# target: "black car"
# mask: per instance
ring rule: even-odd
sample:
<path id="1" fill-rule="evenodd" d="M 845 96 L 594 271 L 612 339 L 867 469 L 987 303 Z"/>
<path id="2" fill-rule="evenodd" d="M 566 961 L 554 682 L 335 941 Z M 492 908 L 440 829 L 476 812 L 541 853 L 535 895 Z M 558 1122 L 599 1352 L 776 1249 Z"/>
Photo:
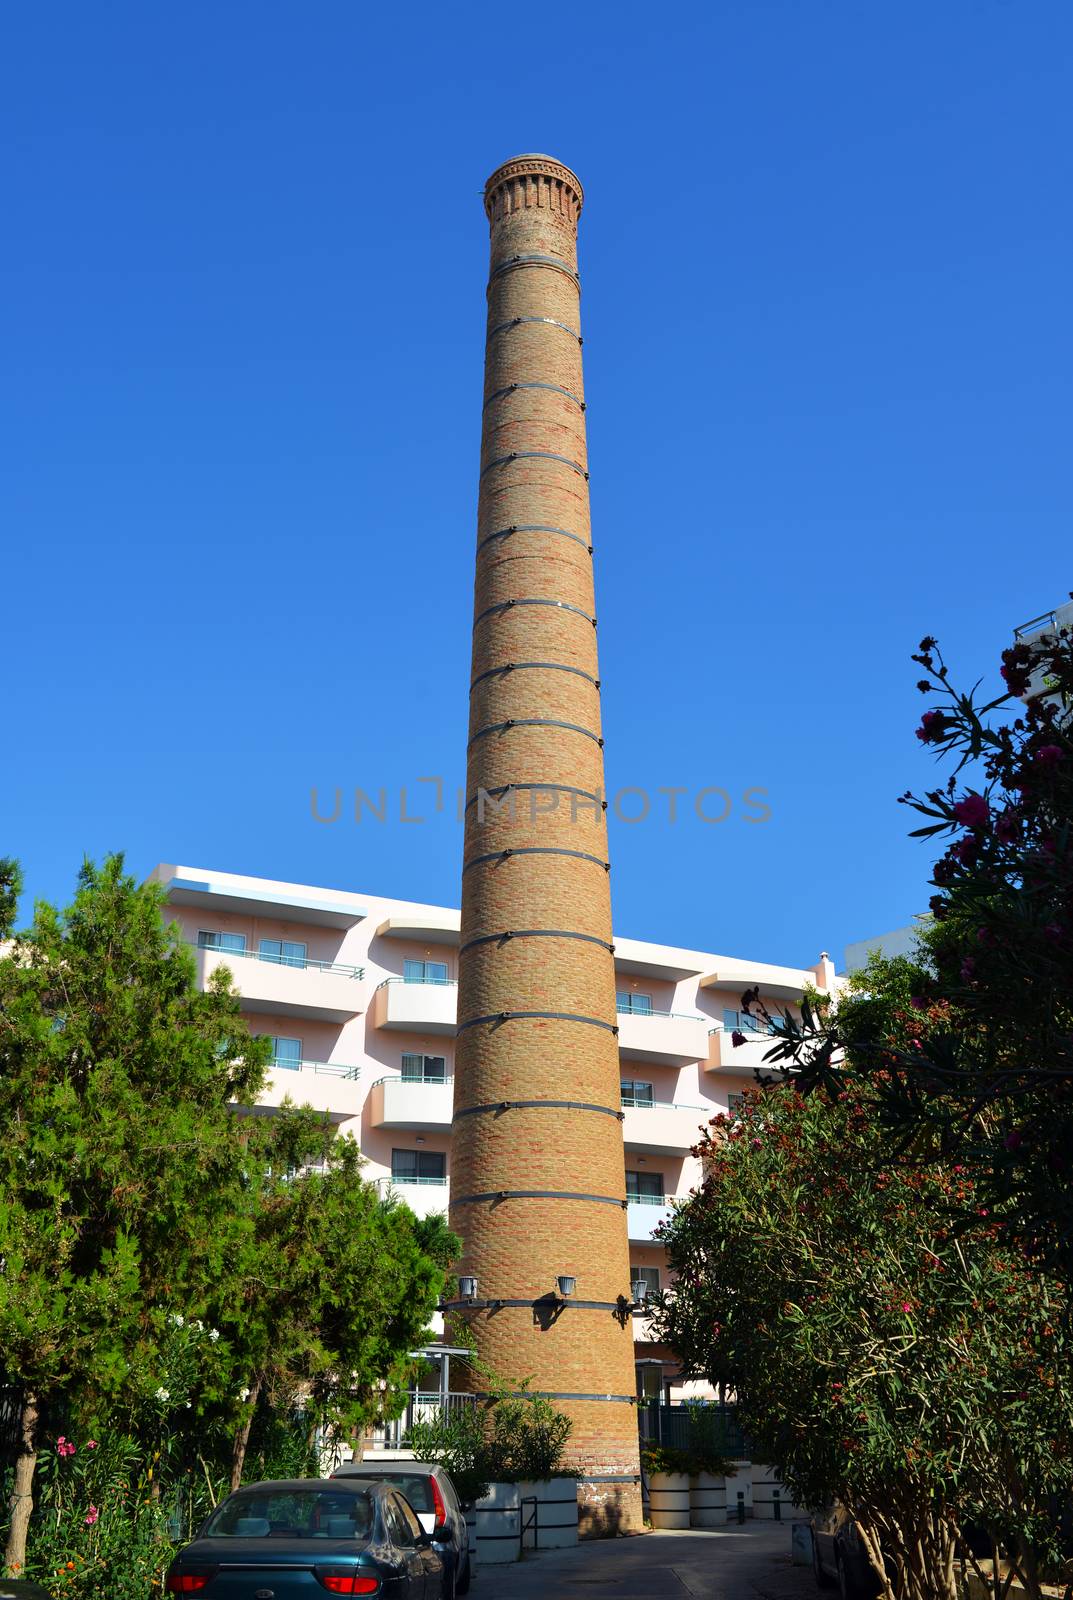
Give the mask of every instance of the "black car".
<path id="1" fill-rule="evenodd" d="M 883 1588 L 870 1561 L 857 1525 L 845 1507 L 836 1501 L 811 1517 L 813 1570 L 818 1587 L 825 1589 L 838 1587 L 841 1600 L 875 1600 Z"/>
<path id="2" fill-rule="evenodd" d="M 249 1484 L 231 1495 L 207 1518 L 194 1542 L 179 1552 L 166 1575 L 165 1588 L 169 1593 L 200 1595 L 206 1600 L 312 1600 L 323 1594 L 381 1596 L 386 1600 L 440 1600 L 443 1563 L 405 1497 L 387 1484 L 301 1479 Z"/>

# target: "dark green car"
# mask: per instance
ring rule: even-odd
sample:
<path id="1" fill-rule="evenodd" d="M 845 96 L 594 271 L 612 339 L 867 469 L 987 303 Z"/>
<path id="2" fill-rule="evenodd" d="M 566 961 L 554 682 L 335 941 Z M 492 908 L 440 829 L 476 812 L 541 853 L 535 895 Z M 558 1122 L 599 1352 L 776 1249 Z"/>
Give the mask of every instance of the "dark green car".
<path id="1" fill-rule="evenodd" d="M 272 1481 L 243 1487 L 221 1504 L 206 1521 L 194 1542 L 178 1553 L 167 1574 L 164 1588 L 170 1593 L 204 1596 L 204 1600 L 314 1600 L 327 1594 L 381 1596 L 386 1600 L 438 1600 L 442 1583 L 442 1561 L 405 1497 L 389 1485 L 306 1479 Z"/>

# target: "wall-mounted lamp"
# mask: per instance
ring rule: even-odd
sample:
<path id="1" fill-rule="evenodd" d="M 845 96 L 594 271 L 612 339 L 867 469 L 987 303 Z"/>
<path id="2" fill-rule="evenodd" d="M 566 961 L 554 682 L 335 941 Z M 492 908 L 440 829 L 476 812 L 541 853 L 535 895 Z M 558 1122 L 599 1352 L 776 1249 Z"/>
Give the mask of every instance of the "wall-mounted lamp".
<path id="1" fill-rule="evenodd" d="M 573 1296 L 576 1286 L 576 1277 L 568 1275 L 559 1275 L 557 1278 L 558 1291 L 561 1298 L 565 1299 Z"/>
<path id="2" fill-rule="evenodd" d="M 477 1278 L 473 1276 L 461 1276 L 458 1281 L 459 1293 L 461 1300 L 473 1302 L 477 1296 Z"/>
<path id="3" fill-rule="evenodd" d="M 638 1279 L 631 1282 L 631 1292 L 634 1304 L 638 1306 L 643 1304 L 646 1300 L 648 1292 L 648 1283 L 644 1280 Z"/>

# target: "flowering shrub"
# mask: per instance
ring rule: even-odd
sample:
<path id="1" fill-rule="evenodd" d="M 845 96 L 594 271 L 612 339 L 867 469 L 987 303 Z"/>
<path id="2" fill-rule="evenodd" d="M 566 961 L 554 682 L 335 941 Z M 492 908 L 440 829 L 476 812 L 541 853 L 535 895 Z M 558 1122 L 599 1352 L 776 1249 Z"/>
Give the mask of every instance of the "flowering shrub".
<path id="1" fill-rule="evenodd" d="M 935 639 L 924 638 L 914 659 L 924 672 L 917 688 L 940 704 L 924 713 L 916 737 L 953 768 L 945 785 L 901 800 L 926 820 L 913 836 L 948 843 L 933 869 L 932 926 L 921 937 L 914 990 L 905 1002 L 916 1014 L 914 1025 L 872 1027 L 863 1007 L 806 1008 L 800 1025 L 787 1018 L 772 1059 L 781 1059 L 804 1089 L 836 1082 L 839 1061 L 848 1054 L 857 1071 L 872 1075 L 884 1119 L 902 1150 L 941 1148 L 973 1174 L 975 1200 L 983 1198 L 1010 1238 L 1033 1259 L 1069 1280 L 1073 1271 L 1073 634 L 1066 630 L 1006 649 L 1001 662 L 1006 692 L 988 702 L 956 689 Z"/>
<path id="2" fill-rule="evenodd" d="M 903 1600 L 953 1600 L 953 1554 L 966 1525 L 983 1523 L 1003 1543 L 1032 1589 L 1041 1564 L 1058 1558 L 1051 1506 L 1068 1499 L 1073 1482 L 1073 1391 L 1069 1367 L 1073 1344 L 1064 1291 L 1025 1265 L 1002 1241 L 1002 1231 L 963 1165 L 933 1160 L 908 1169 L 878 1160 L 877 1098 L 870 1085 L 843 1072 L 835 1096 L 820 1088 L 806 1099 L 786 1084 L 749 1096 L 734 1121 L 719 1116 L 697 1151 L 704 1163 L 704 1185 L 662 1229 L 678 1291 L 656 1311 L 656 1326 L 691 1372 L 736 1390 L 741 1424 L 759 1457 L 779 1467 L 799 1504 L 819 1506 L 837 1497 L 858 1518 L 880 1582 Z M 952 1225 L 954 1211 L 974 1215 L 974 1227 Z"/>

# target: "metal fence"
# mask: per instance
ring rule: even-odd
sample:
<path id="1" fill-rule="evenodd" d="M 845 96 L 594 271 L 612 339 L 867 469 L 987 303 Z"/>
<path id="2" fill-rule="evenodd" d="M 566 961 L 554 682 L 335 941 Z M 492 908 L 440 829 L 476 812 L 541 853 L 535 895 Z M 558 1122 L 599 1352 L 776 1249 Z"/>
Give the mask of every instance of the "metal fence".
<path id="1" fill-rule="evenodd" d="M 661 1445 L 668 1448 L 687 1450 L 697 1442 L 698 1435 L 703 1434 L 704 1441 L 713 1443 L 727 1455 L 736 1459 L 749 1459 L 749 1447 L 738 1422 L 735 1406 L 711 1404 L 693 1406 L 680 1404 L 674 1405 L 652 1400 L 638 1402 L 638 1419 L 641 1445 Z"/>
<path id="2" fill-rule="evenodd" d="M 400 1417 L 384 1423 L 373 1432 L 374 1441 L 380 1448 L 393 1449 L 405 1448 L 414 1422 L 434 1422 L 447 1417 L 461 1408 L 477 1404 L 477 1397 L 470 1393 L 450 1392 L 445 1395 L 438 1391 L 425 1391 L 413 1390 L 408 1395 L 405 1409 Z"/>

